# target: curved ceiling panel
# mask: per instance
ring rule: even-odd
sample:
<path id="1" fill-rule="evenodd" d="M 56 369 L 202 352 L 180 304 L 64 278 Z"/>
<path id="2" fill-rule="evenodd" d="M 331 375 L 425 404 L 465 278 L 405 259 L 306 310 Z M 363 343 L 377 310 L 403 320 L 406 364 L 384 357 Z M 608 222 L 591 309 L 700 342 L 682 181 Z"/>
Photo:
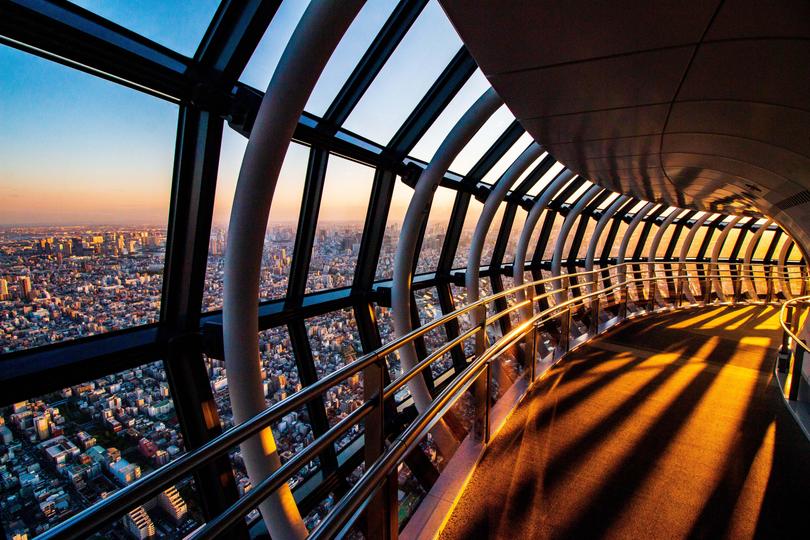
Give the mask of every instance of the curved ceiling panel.
<path id="1" fill-rule="evenodd" d="M 656 2 L 625 0 L 597 5 L 591 1 L 514 3 L 484 2 L 473 7 L 461 0 L 440 0 L 446 12 L 487 77 L 525 128 L 559 160 L 591 181 L 639 198 L 703 210 L 742 214 L 758 214 L 787 206 L 810 187 L 810 71 L 807 60 L 810 56 L 810 2 L 795 0 L 765 3 L 748 0 Z"/>

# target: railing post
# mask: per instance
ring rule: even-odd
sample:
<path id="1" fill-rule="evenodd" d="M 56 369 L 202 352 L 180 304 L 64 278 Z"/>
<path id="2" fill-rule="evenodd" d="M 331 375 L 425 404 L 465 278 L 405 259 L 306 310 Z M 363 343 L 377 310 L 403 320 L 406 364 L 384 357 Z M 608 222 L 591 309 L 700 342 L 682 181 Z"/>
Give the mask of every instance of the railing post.
<path id="1" fill-rule="evenodd" d="M 734 306 L 739 302 L 740 298 L 741 291 L 742 277 L 742 264 L 736 264 L 734 269 L 735 275 L 733 280 L 732 303 Z"/>
<path id="2" fill-rule="evenodd" d="M 365 436 L 364 455 L 366 470 L 384 454 L 386 446 L 385 413 L 384 391 L 386 383 L 386 364 L 385 357 L 379 357 L 374 364 L 365 369 L 363 375 L 364 395 L 366 400 L 375 400 L 374 408 L 365 421 Z M 396 474 L 389 474 L 382 483 L 374 498 L 369 504 L 365 513 L 364 530 L 366 538 L 380 538 L 384 540 L 396 539 L 398 532 L 398 501 L 397 497 L 398 479 Z"/>
<path id="3" fill-rule="evenodd" d="M 529 363 L 528 368 L 528 381 L 530 386 L 534 382 L 535 378 L 536 350 L 536 340 L 537 330 L 536 325 L 533 324 L 532 327 L 531 337 L 529 341 L 531 349 L 526 356 Z"/>
<path id="4" fill-rule="evenodd" d="M 489 403 L 490 399 L 489 370 L 489 363 L 487 363 L 484 382 L 481 379 L 481 374 L 479 374 L 473 386 L 473 394 L 475 405 L 475 410 L 474 433 L 476 440 L 483 442 L 484 444 L 488 444 Z M 475 340 L 476 357 L 480 356 L 486 348 L 487 337 L 486 334 L 486 308 L 484 304 L 480 308 L 482 312 L 479 327 Z"/>
<path id="5" fill-rule="evenodd" d="M 600 298 L 597 295 L 591 302 L 592 309 L 591 320 L 589 331 L 590 336 L 594 337 L 598 334 L 599 324 Z"/>
<path id="6" fill-rule="evenodd" d="M 628 293 L 626 281 L 620 286 L 620 302 L 619 319 L 627 319 L 627 307 Z"/>
<path id="7" fill-rule="evenodd" d="M 797 400 L 802 374 L 804 352 L 804 347 L 802 347 L 803 340 L 801 343 L 797 342 L 792 357 L 792 363 L 788 377 L 788 393 L 787 398 L 790 400 Z"/>
<path id="8" fill-rule="evenodd" d="M 486 362 L 485 373 L 485 397 L 486 395 L 485 404 L 484 431 L 484 444 L 488 445 L 490 441 L 491 429 L 490 423 L 491 403 L 492 375 L 492 367 L 491 369 L 492 360 Z"/>
<path id="9" fill-rule="evenodd" d="M 765 266 L 764 270 L 766 278 L 766 283 L 767 287 L 766 292 L 766 303 L 770 304 L 773 300 L 774 296 L 774 267 L 770 266 Z"/>
<path id="10" fill-rule="evenodd" d="M 703 282 L 705 283 L 703 301 L 704 306 L 709 306 L 712 302 L 712 298 L 713 280 L 709 277 L 704 277 Z"/>
<path id="11" fill-rule="evenodd" d="M 781 344 L 778 350 L 777 359 L 777 371 L 783 373 L 787 373 L 789 368 L 791 352 L 790 347 L 790 337 L 787 331 L 783 329 Z M 790 325 L 793 318 L 793 306 L 788 305 L 786 309 L 786 324 Z"/>
<path id="12" fill-rule="evenodd" d="M 572 316 L 571 309 L 569 306 L 564 313 L 563 318 L 564 323 L 563 325 L 564 331 L 561 336 L 564 339 L 563 354 L 567 353 L 570 349 L 570 344 L 571 328 Z"/>

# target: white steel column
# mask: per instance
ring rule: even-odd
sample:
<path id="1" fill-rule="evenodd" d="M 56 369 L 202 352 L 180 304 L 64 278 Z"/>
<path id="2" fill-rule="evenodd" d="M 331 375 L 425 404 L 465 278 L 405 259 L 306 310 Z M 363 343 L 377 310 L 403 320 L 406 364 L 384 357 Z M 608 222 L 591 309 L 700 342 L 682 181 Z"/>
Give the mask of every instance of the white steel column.
<path id="1" fill-rule="evenodd" d="M 560 275 L 561 269 L 562 254 L 566 240 L 574 223 L 586 206 L 595 196 L 604 189 L 599 186 L 594 184 L 582 195 L 579 198 L 570 210 L 563 223 L 557 237 L 551 263 L 551 274 L 555 277 Z M 563 300 L 563 295 L 561 291 L 554 294 L 555 304 L 560 304 Z M 562 284 L 559 281 L 555 281 L 553 289 L 560 289 Z"/>
<path id="2" fill-rule="evenodd" d="M 411 290 L 415 253 L 420 230 L 427 217 L 434 192 L 457 155 L 489 118 L 503 104 L 501 99 L 491 87 L 467 111 L 449 133 L 436 151 L 428 166 L 419 177 L 403 221 L 394 261 L 392 292 L 392 316 L 396 338 L 402 337 L 412 331 L 411 316 Z M 421 412 L 427 409 L 433 400 L 428 388 L 420 375 L 408 381 L 408 389 L 413 397 L 417 411 Z M 448 427 L 441 421 L 432 432 L 444 456 L 451 455 L 454 438 Z M 412 369 L 419 361 L 413 343 L 408 343 L 399 349 L 402 371 Z"/>
<path id="3" fill-rule="evenodd" d="M 647 202 L 635 215 L 629 224 L 624 234 L 617 257 L 618 273 L 618 279 L 619 283 L 624 282 L 626 277 L 626 267 L 622 266 L 625 261 L 626 253 L 631 238 L 634 231 L 648 213 L 657 203 Z"/>
<path id="4" fill-rule="evenodd" d="M 792 238 L 788 237 L 782 247 L 778 256 L 779 274 L 780 285 L 784 295 L 789 300 L 793 298 L 793 296 L 790 284 L 790 276 L 787 267 L 787 259 L 789 251 L 793 244 Z"/>
<path id="5" fill-rule="evenodd" d="M 598 246 L 598 241 L 604 229 L 611 218 L 613 218 L 617 211 L 629 201 L 630 197 L 626 195 L 619 195 L 608 207 L 600 217 L 592 233 L 588 248 L 586 255 L 585 266 L 585 271 L 589 272 L 593 271 L 596 249 Z M 595 273 L 590 275 L 591 286 L 589 292 L 594 292 L 597 288 L 598 278 Z"/>
<path id="6" fill-rule="evenodd" d="M 755 300 L 758 296 L 753 277 L 753 267 L 751 266 L 751 262 L 755 247 L 759 239 L 767 229 L 773 222 L 773 219 L 769 218 L 754 234 L 747 245 L 743 263 L 743 287 L 748 286 L 750 291 Z"/>
<path id="7" fill-rule="evenodd" d="M 266 409 L 259 362 L 258 335 L 258 312 L 260 269 L 266 226 L 279 173 L 296 126 L 306 103 L 326 63 L 346 30 L 364 3 L 360 0 L 348 0 L 337 3 L 327 0 L 313 0 L 303 15 L 284 52 L 261 103 L 245 153 L 239 175 L 230 218 L 224 273 L 223 336 L 226 369 L 229 381 L 229 392 L 235 423 L 241 423 Z M 266 527 L 274 539 L 294 539 L 306 537 L 308 533 L 287 483 L 259 505 Z M 281 465 L 272 431 L 269 427 L 241 444 L 241 451 L 251 481 L 255 486 Z"/>
<path id="8" fill-rule="evenodd" d="M 576 174 L 565 168 L 551 183 L 536 200 L 529 212 L 516 247 L 515 257 L 513 265 L 513 280 L 514 286 L 521 286 L 524 282 L 525 263 L 529 244 L 534 230 L 541 215 L 557 192 L 571 180 Z M 526 321 L 531 317 L 532 309 L 528 305 L 519 310 L 522 323 Z M 526 299 L 525 291 L 521 290 L 516 293 L 516 301 L 520 303 Z M 533 288 L 529 296 L 533 298 Z"/>
<path id="9" fill-rule="evenodd" d="M 719 276 L 720 272 L 718 262 L 721 249 L 728 235 L 742 218 L 739 216 L 735 216 L 723 229 L 714 244 L 711 257 L 710 274 L 716 275 L 719 277 L 712 278 L 715 291 L 718 296 L 720 302 L 725 302 L 726 300 L 725 294 L 722 288 L 722 281 Z"/>
<path id="10" fill-rule="evenodd" d="M 525 169 L 543 153 L 543 147 L 535 142 L 525 149 L 521 154 L 496 183 L 486 200 L 472 237 L 467 262 L 465 281 L 468 303 L 472 303 L 478 300 L 480 295 L 479 286 L 479 280 L 481 256 L 485 240 L 494 215 L 510 188 Z M 485 313 L 485 309 L 476 309 L 471 312 L 471 320 L 473 325 L 480 324 L 483 319 L 481 315 Z"/>
<path id="11" fill-rule="evenodd" d="M 689 248 L 698 230 L 705 222 L 709 218 L 711 214 L 707 212 L 697 219 L 689 231 L 682 246 L 679 258 L 679 281 L 686 273 L 686 268 L 685 263 Z M 684 293 L 687 297 L 690 303 L 694 303 L 695 299 L 691 289 L 691 285 L 688 279 L 680 282 Z"/>
<path id="12" fill-rule="evenodd" d="M 682 210 L 676 208 L 668 215 L 659 227 L 653 239 L 648 256 L 648 274 L 649 278 L 653 279 L 657 277 L 656 269 L 655 267 L 658 248 L 667 228 L 672 224 L 678 215 L 682 213 Z M 657 280 L 650 282 L 650 297 L 654 305 L 657 298 L 659 290 Z"/>

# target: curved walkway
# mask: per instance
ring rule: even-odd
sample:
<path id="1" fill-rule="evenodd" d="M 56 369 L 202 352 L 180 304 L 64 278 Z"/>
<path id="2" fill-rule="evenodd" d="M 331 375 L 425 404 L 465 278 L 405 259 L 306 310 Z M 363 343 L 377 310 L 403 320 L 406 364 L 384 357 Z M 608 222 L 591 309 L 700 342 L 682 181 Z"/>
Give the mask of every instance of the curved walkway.
<path id="1" fill-rule="evenodd" d="M 546 375 L 529 394 L 491 444 L 444 529 L 440 538 L 694 538 L 807 537 L 810 484 L 810 445 L 785 408 L 771 374 L 779 341 L 778 310 L 771 306 L 709 307 L 653 316 L 628 324 L 580 349 Z"/>

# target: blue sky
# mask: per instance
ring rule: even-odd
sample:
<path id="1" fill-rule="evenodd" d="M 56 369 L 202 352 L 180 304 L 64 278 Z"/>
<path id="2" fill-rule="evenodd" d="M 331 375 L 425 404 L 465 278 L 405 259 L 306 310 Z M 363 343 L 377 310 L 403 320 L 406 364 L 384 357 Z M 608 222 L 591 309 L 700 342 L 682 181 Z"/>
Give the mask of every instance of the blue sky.
<path id="1" fill-rule="evenodd" d="M 0 187 L 5 195 L 0 202 L 0 224 L 145 223 L 160 225 L 167 222 L 178 109 L 174 104 L 5 46 L 0 46 Z M 435 0 L 429 3 L 347 121 L 346 127 L 385 145 L 462 44 Z M 183 54 L 192 56 L 217 8 L 216 0 L 170 1 L 79 0 L 75 3 Z M 307 105 L 307 111 L 322 115 L 396 5 L 395 0 L 369 0 L 345 35 L 325 69 Z M 240 79 L 264 91 L 292 32 L 308 5 L 307 0 L 284 0 Z M 226 127 L 218 181 L 216 221 L 226 222 L 246 140 Z M 416 148 L 420 157 L 427 158 L 467 107 L 489 86 L 478 72 Z M 284 169 L 274 213 L 284 220 L 297 219 L 299 195 L 306 164 L 306 149 L 295 149 Z M 332 171 L 348 193 L 367 192 L 368 170 L 335 165 Z M 484 152 L 484 145 L 500 133 L 490 133 L 471 149 L 466 149 L 459 164 L 468 165 Z M 499 128 L 512 120 L 507 110 L 493 122 Z"/>

